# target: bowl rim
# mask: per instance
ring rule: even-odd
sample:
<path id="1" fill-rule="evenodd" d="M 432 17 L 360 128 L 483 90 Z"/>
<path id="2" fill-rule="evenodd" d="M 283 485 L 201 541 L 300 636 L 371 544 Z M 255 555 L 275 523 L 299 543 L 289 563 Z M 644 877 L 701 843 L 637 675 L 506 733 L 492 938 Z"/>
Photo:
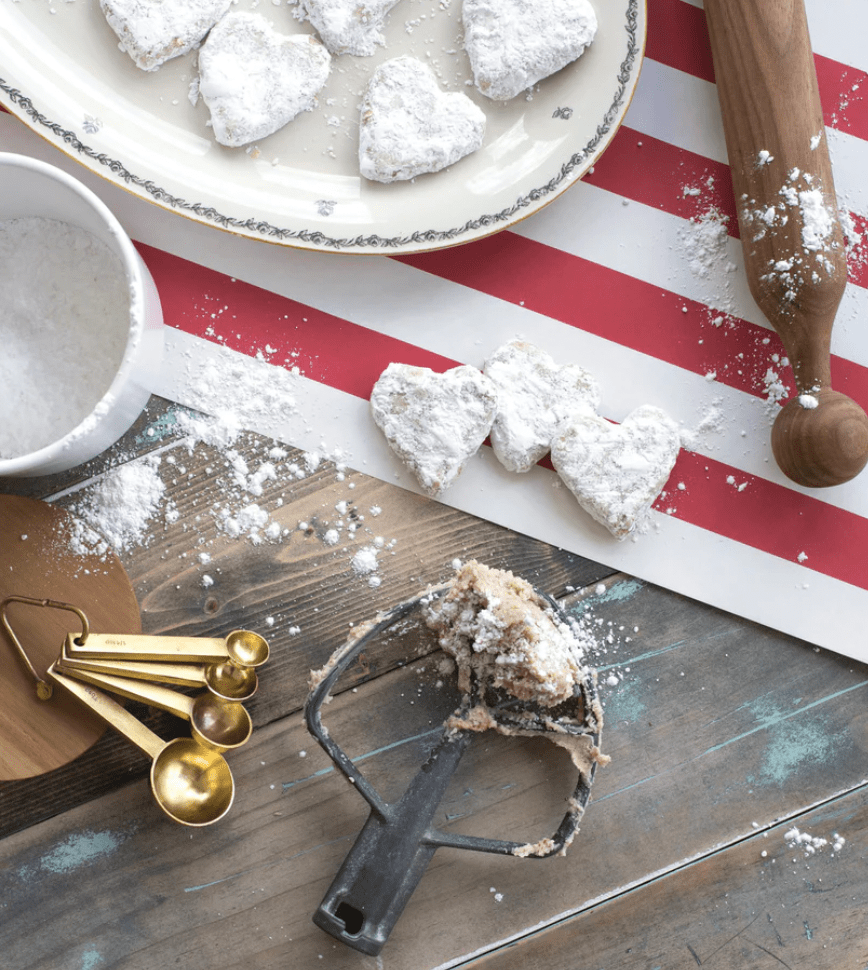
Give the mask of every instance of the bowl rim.
<path id="1" fill-rule="evenodd" d="M 35 173 L 53 180 L 86 203 L 105 225 L 116 247 L 129 290 L 129 319 L 126 342 L 121 360 L 107 389 L 84 418 L 61 437 L 38 449 L 8 458 L 0 458 L 0 477 L 17 475 L 32 470 L 38 474 L 41 467 L 50 465 L 77 439 L 84 439 L 84 427 L 95 430 L 109 418 L 110 409 L 100 407 L 108 399 L 117 399 L 120 388 L 125 385 L 134 365 L 134 352 L 145 333 L 145 285 L 144 264 L 130 238 L 112 211 L 93 191 L 76 178 L 56 166 L 38 159 L 12 152 L 0 152 L 0 168 L 14 168 Z"/>

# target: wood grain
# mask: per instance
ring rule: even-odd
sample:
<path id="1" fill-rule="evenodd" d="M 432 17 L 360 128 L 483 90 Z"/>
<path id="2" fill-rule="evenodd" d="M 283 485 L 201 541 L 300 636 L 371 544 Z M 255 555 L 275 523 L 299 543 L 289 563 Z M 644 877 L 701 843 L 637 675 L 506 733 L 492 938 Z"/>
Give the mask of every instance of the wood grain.
<path id="1" fill-rule="evenodd" d="M 656 878 L 609 901 L 593 905 L 581 915 L 482 958 L 460 964 L 470 970 L 574 970 L 578 953 L 584 967 L 618 967 L 624 970 L 693 970 L 697 967 L 767 970 L 776 966 L 790 970 L 805 967 L 827 970 L 868 966 L 868 942 L 864 930 L 864 898 L 860 892 L 866 858 L 864 847 L 868 838 L 868 789 L 863 786 L 785 823 L 753 833 L 740 842 L 685 865 L 670 874 Z M 808 854 L 785 837 L 793 828 L 829 843 Z M 834 851 L 834 832 L 847 833 L 841 850 Z"/>
<path id="2" fill-rule="evenodd" d="M 856 476 L 868 461 L 868 417 L 855 401 L 831 389 L 830 348 L 834 321 L 847 281 L 846 256 L 806 15 L 803 0 L 708 0 L 705 7 L 747 276 L 752 296 L 781 337 L 793 371 L 798 394 L 812 394 L 817 404 L 807 409 L 795 398 L 778 415 L 772 433 L 773 454 L 784 473 L 802 485 L 820 488 L 839 484 Z"/>
<path id="3" fill-rule="evenodd" d="M 30 778 L 67 764 L 90 747 L 104 733 L 104 724 L 59 692 L 47 700 L 37 699 L 34 677 L 14 648 L 16 639 L 39 678 L 44 679 L 47 668 L 57 657 L 68 632 L 81 633 L 81 620 L 71 611 L 13 601 L 8 602 L 3 613 L 15 639 L 4 629 L 0 630 L 0 652 L 3 674 L 0 684 L 0 776 L 3 780 Z M 118 621 L 134 633 L 140 628 L 139 609 L 128 576 L 116 556 L 80 556 L 69 549 L 71 517 L 61 509 L 23 496 L 0 496 L 0 603 L 11 597 L 69 603 L 82 610 L 92 625 Z"/>
<path id="4" fill-rule="evenodd" d="M 244 537 L 234 539 L 218 528 L 214 511 L 227 502 L 228 458 L 218 450 L 200 443 L 190 453 L 177 432 L 170 403 L 154 398 L 150 407 L 151 423 L 139 424 L 105 460 L 142 461 L 149 453 L 160 457 L 159 472 L 166 485 L 165 505 L 178 517 L 157 516 L 148 531 L 147 542 L 120 553 L 141 609 L 143 632 L 223 637 L 236 627 L 250 627 L 268 638 L 272 653 L 260 676 L 260 692 L 247 704 L 257 729 L 299 710 L 305 700 L 307 672 L 323 663 L 353 624 L 448 577 L 453 559 L 479 558 L 493 565 L 513 569 L 553 595 L 562 595 L 570 584 L 584 585 L 613 574 L 611 569 L 350 470 L 339 472 L 329 461 L 301 480 L 268 482 L 257 500 L 288 533 L 281 542 L 255 545 Z M 110 733 L 65 772 L 0 785 L 0 837 L 83 802 L 147 771 L 136 752 Z M 74 510 L 91 496 L 99 481 L 78 479 L 65 474 L 40 480 L 4 480 L 2 484 L 43 498 L 60 493 L 53 501 L 59 507 Z M 380 553 L 382 585 L 374 589 L 352 571 L 352 552 L 379 536 L 392 546 Z M 409 645 L 399 643 L 355 672 L 359 683 L 405 662 Z M 255 467 L 275 444 L 271 439 L 249 434 L 237 445 L 238 454 Z M 168 738 L 178 726 L 168 715 L 140 712 L 149 726 Z M 339 519 L 344 521 L 341 543 L 327 546 L 323 538 Z M 286 462 L 301 462 L 302 452 L 290 448 Z M 197 558 L 203 550 L 212 558 L 205 566 Z M 202 586 L 206 574 L 214 577 L 214 586 Z M 343 514 L 335 507 L 346 501 Z"/>
<path id="5" fill-rule="evenodd" d="M 378 962 L 330 940 L 309 919 L 366 816 L 366 805 L 313 745 L 297 714 L 274 721 L 231 757 L 239 794 L 230 816 L 210 831 L 188 833 L 163 820 L 142 780 L 0 842 L 7 956 L 12 970 L 54 970 L 86 955 L 125 970 L 170 965 L 179 960 L 190 970 L 242 967 L 425 970 L 445 964 L 575 970 L 577 953 L 592 966 L 691 966 L 690 946 L 705 963 L 726 940 L 737 966 L 738 946 L 769 945 L 765 915 L 748 930 L 747 909 L 772 913 L 783 940 L 794 943 L 802 919 L 819 934 L 852 920 L 863 851 L 867 668 L 623 576 L 575 597 L 576 607 L 601 622 L 596 660 L 602 675 L 607 722 L 603 743 L 613 762 L 597 775 L 592 800 L 576 841 L 564 859 L 521 860 L 439 850 Z M 373 783 L 392 796 L 419 764 L 452 699 L 437 683 L 444 675 L 431 655 L 339 694 L 325 714 L 326 723 Z M 543 742 L 518 743 L 486 734 L 475 742 L 441 808 L 443 822 L 474 834 L 541 835 L 561 810 L 570 775 L 561 752 Z M 793 820 L 820 836 L 839 830 L 858 857 L 847 870 L 827 868 L 825 856 L 792 864 L 780 849 L 780 829 Z M 813 876 L 834 881 L 835 896 L 813 892 L 808 885 Z M 837 956 L 855 956 L 862 941 L 852 930 Z M 766 897 L 773 888 L 789 911 L 778 914 Z M 804 815 L 812 804 L 837 812 L 837 816 Z M 738 881 L 738 908 L 722 894 Z M 672 963 L 650 960 L 664 943 Z M 773 846 L 777 870 L 758 855 Z M 87 906 L 75 889 L 86 875 Z M 527 948 L 509 946 L 524 935 Z"/>

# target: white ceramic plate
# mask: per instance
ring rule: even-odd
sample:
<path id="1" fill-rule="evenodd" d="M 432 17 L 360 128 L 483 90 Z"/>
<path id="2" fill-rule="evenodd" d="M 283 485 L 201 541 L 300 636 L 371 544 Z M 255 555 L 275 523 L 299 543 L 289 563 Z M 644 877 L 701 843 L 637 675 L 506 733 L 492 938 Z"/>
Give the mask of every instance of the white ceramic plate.
<path id="1" fill-rule="evenodd" d="M 197 76 L 196 52 L 169 61 L 155 72 L 141 72 L 119 45 L 95 0 L 0 0 L 0 101 L 32 129 L 96 173 L 147 200 L 201 222 L 247 236 L 313 250 L 339 250 L 352 253 L 425 251 L 468 241 L 505 228 L 544 206 L 581 177 L 601 154 L 620 124 L 638 79 L 646 32 L 645 0 L 593 0 L 600 24 L 594 43 L 576 62 L 508 103 L 491 102 L 471 87 L 468 59 L 461 43 L 461 0 L 402 0 L 387 17 L 386 45 L 371 57 L 335 57 L 330 79 L 315 108 L 255 145 L 233 150 L 217 145 L 210 134 L 206 105 L 190 101 L 190 86 Z M 358 175 L 358 100 L 374 66 L 400 53 L 419 57 L 432 65 L 444 89 L 465 91 L 487 114 L 484 147 L 444 171 L 386 185 L 369 182 Z M 275 0 L 238 0 L 233 9 L 256 9 L 284 33 L 312 32 L 310 25 L 296 20 L 292 3 Z"/>

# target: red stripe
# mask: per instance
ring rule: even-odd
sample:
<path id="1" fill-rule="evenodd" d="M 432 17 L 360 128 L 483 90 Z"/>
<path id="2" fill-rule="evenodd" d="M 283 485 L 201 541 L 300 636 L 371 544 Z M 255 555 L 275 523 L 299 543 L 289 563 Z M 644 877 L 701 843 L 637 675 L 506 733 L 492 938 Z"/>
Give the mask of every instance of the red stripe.
<path id="1" fill-rule="evenodd" d="M 772 355 L 783 355 L 783 347 L 774 333 L 747 321 L 712 313 L 705 305 L 587 260 L 508 231 L 460 247 L 429 253 L 392 257 L 403 263 L 529 309 L 698 374 L 715 372 L 719 381 L 756 396 L 765 395 L 764 377 L 769 367 L 780 370 Z M 868 404 L 868 369 L 844 358 L 832 357 L 832 371 L 835 388 Z M 713 319 L 722 320 L 721 325 L 712 325 Z"/>
<path id="2" fill-rule="evenodd" d="M 798 563 L 800 554 L 805 554 L 804 565 L 809 569 L 863 589 L 868 589 L 868 559 L 853 551 L 868 548 L 868 520 L 787 487 L 741 472 L 727 465 L 682 449 L 664 494 L 654 505 L 662 513 L 672 509 L 675 517 L 706 530 L 782 559 Z M 806 571 L 805 582 L 810 585 L 810 576 Z M 737 487 L 746 484 L 741 492 Z"/>
<path id="3" fill-rule="evenodd" d="M 646 54 L 649 58 L 709 82 L 714 82 L 714 71 L 704 11 L 681 0 L 648 0 L 648 30 L 646 44 Z"/>
<path id="4" fill-rule="evenodd" d="M 266 350 L 273 364 L 289 367 L 298 364 L 309 378 L 366 400 L 375 380 L 390 361 L 401 361 L 444 371 L 457 362 L 397 340 L 137 242 L 137 245 L 156 280 L 168 325 L 251 356 Z M 666 493 L 655 506 L 703 529 L 791 561 L 805 551 L 809 568 L 857 586 L 868 588 L 867 566 L 849 551 L 868 546 L 868 521 L 809 496 L 744 473 L 722 463 L 681 450 Z M 618 289 L 610 285 L 606 291 L 611 299 Z M 746 481 L 749 485 L 740 493 L 735 486 Z M 736 485 L 726 483 L 729 475 L 735 476 Z M 452 252 L 469 252 L 470 246 Z"/>
<path id="5" fill-rule="evenodd" d="M 251 356 L 270 348 L 266 356 L 273 363 L 288 369 L 297 366 L 307 377 L 353 395 L 367 399 L 374 383 L 390 361 L 397 361 L 442 371 L 457 365 L 456 361 L 357 325 L 256 286 L 240 281 L 139 242 L 135 243 L 155 279 L 167 325 Z"/>
<path id="6" fill-rule="evenodd" d="M 815 63 L 825 124 L 830 127 L 863 139 L 868 138 L 868 102 L 865 97 L 868 92 L 868 73 L 815 54 Z"/>
<path id="7" fill-rule="evenodd" d="M 696 77 L 713 83 L 715 78 L 705 15 L 703 10 L 681 0 L 648 0 L 648 34 L 646 44 L 646 55 L 651 59 Z M 815 53 L 815 63 L 822 106 L 826 125 L 863 139 L 868 139 L 868 101 L 864 98 L 868 91 L 868 73 Z"/>
<path id="8" fill-rule="evenodd" d="M 729 164 L 713 161 L 622 124 L 601 158 L 583 180 L 618 195 L 683 218 L 690 218 L 714 208 L 729 219 L 727 226 L 731 235 L 738 237 L 737 216 Z"/>

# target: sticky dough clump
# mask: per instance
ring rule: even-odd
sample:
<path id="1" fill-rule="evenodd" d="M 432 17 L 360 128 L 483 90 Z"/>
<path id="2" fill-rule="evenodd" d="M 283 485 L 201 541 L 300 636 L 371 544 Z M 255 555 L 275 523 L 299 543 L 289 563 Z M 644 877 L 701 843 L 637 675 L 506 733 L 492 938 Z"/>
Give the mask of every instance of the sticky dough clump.
<path id="1" fill-rule="evenodd" d="M 503 690 L 518 699 L 550 708 L 569 699 L 587 675 L 582 659 L 582 648 L 570 627 L 557 619 L 550 606 L 527 581 L 510 572 L 492 568 L 473 560 L 460 567 L 448 592 L 428 607 L 426 623 L 437 634 L 440 646 L 457 661 L 460 690 L 469 694 L 473 678 L 482 686 Z"/>

